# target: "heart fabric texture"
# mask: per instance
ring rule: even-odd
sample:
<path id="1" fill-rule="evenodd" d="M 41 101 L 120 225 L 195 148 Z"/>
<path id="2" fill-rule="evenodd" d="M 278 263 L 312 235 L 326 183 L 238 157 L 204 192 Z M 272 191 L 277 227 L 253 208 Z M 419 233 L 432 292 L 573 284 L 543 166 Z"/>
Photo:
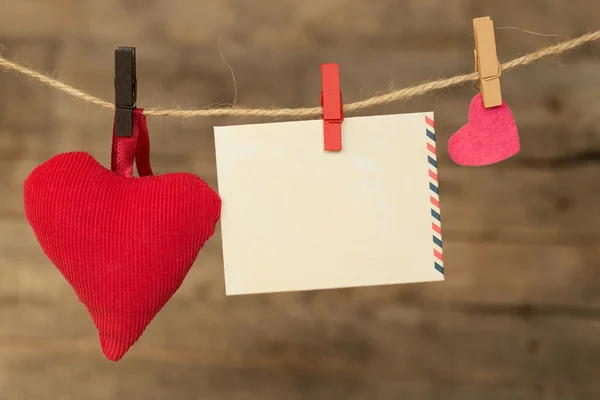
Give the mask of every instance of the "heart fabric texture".
<path id="1" fill-rule="evenodd" d="M 497 163 L 516 155 L 520 150 L 520 142 L 517 127 L 511 111 L 504 101 L 500 106 L 487 109 L 484 106 L 481 94 L 477 94 L 472 100 L 469 108 L 468 123 L 459 130 L 450 138 L 448 146 L 451 159 L 459 165 L 468 166 L 483 166 Z"/>
<path id="2" fill-rule="evenodd" d="M 181 285 L 204 243 L 214 234 L 221 209 L 221 198 L 209 185 L 197 176 L 187 173 L 173 173 L 154 176 L 150 167 L 148 135 L 145 118 L 139 108 L 134 113 L 133 137 L 118 137 L 113 133 L 113 148 L 111 170 L 106 169 L 88 153 L 78 152 L 59 154 L 34 169 L 24 183 L 25 214 L 44 252 L 70 284 L 91 315 L 97 329 L 102 350 L 109 360 L 118 361 L 140 337 L 148 325 Z M 133 177 L 134 156 L 137 162 L 139 177 Z"/>

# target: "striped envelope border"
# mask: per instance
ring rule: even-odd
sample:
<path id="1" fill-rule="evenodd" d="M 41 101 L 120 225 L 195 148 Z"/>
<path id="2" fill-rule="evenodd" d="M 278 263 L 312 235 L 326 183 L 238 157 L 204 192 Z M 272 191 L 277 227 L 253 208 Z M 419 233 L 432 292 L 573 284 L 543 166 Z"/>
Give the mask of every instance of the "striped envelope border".
<path id="1" fill-rule="evenodd" d="M 433 242 L 432 246 L 433 260 L 433 267 L 444 276 L 442 243 L 441 220 L 441 215 L 439 197 L 439 189 L 436 150 L 436 139 L 433 119 L 425 115 L 427 142 L 427 152 L 429 168 L 429 182 L 432 226 L 432 234 Z"/>

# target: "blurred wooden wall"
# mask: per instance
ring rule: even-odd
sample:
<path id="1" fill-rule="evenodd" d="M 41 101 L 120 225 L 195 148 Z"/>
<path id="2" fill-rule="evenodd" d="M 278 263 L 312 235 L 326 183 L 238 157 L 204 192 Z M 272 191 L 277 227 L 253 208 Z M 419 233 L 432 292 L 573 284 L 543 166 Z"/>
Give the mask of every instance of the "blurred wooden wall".
<path id="1" fill-rule="evenodd" d="M 435 110 L 439 145 L 441 193 L 447 279 L 445 283 L 225 298 L 219 234 L 209 241 L 182 287 L 123 360 L 117 364 L 104 360 L 91 319 L 66 282 L 43 255 L 23 215 L 22 181 L 37 164 L 62 151 L 87 150 L 108 166 L 113 112 L 79 102 L 13 72 L 0 72 L 0 400 L 146 400 L 161 399 L 270 400 L 293 399 L 594 400 L 600 398 L 600 213 L 600 47 L 594 43 L 560 58 L 548 59 L 502 76 L 503 96 L 515 113 L 522 139 L 522 151 L 516 158 L 493 167 L 471 169 L 454 166 L 447 156 L 446 141 L 466 120 L 468 104 L 477 89 L 474 85 L 365 111 L 363 115 Z M 17 60 L 107 100 L 113 100 L 113 51 L 119 45 L 137 46 L 140 107 L 199 107 L 235 101 L 233 79 L 218 50 L 235 72 L 238 105 L 294 107 L 319 105 L 320 62 L 340 62 L 344 101 L 354 101 L 388 89 L 473 70 L 472 18 L 489 15 L 495 20 L 499 55 L 502 61 L 600 27 L 600 5 L 588 0 L 381 0 L 359 1 L 325 0 L 0 0 L 0 39 L 4 57 Z M 197 173 L 216 187 L 212 126 L 256 122 L 260 120 L 223 118 L 188 120 L 149 117 L 153 166 L 156 172 L 187 171 Z M 557 37 L 534 35 L 506 27 L 562 35 Z"/>

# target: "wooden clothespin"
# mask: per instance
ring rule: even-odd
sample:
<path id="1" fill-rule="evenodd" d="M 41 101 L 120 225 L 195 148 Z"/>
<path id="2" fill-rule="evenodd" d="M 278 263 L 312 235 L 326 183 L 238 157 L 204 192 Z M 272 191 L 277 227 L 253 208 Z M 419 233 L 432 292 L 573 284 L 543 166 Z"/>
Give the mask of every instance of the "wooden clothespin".
<path id="1" fill-rule="evenodd" d="M 115 135 L 119 137 L 131 137 L 133 133 L 133 111 L 136 107 L 137 99 L 136 58 L 135 47 L 120 47 L 115 50 L 115 76 L 114 80 L 115 92 Z"/>
<path id="2" fill-rule="evenodd" d="M 489 16 L 473 19 L 475 43 L 475 69 L 479 74 L 479 86 L 485 108 L 490 108 L 502 105 L 502 100 L 500 83 L 501 69 L 497 54 L 493 22 Z"/>
<path id="3" fill-rule="evenodd" d="M 342 151 L 342 132 L 341 127 L 344 117 L 340 84 L 340 77 L 339 66 L 337 63 L 321 64 L 322 81 L 321 104 L 323 108 L 324 132 L 324 151 Z"/>

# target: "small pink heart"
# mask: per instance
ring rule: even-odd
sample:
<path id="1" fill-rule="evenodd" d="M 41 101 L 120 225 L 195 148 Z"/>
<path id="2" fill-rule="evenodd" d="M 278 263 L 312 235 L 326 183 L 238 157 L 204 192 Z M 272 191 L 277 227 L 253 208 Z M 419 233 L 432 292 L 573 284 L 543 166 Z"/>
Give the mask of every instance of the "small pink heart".
<path id="1" fill-rule="evenodd" d="M 495 164 L 516 155 L 520 149 L 520 144 L 517 127 L 511 111 L 505 102 L 497 107 L 485 109 L 481 94 L 477 94 L 472 100 L 469 108 L 468 123 L 461 128 L 450 138 L 448 146 L 451 159 L 459 165 L 468 166 L 481 166 Z"/>

